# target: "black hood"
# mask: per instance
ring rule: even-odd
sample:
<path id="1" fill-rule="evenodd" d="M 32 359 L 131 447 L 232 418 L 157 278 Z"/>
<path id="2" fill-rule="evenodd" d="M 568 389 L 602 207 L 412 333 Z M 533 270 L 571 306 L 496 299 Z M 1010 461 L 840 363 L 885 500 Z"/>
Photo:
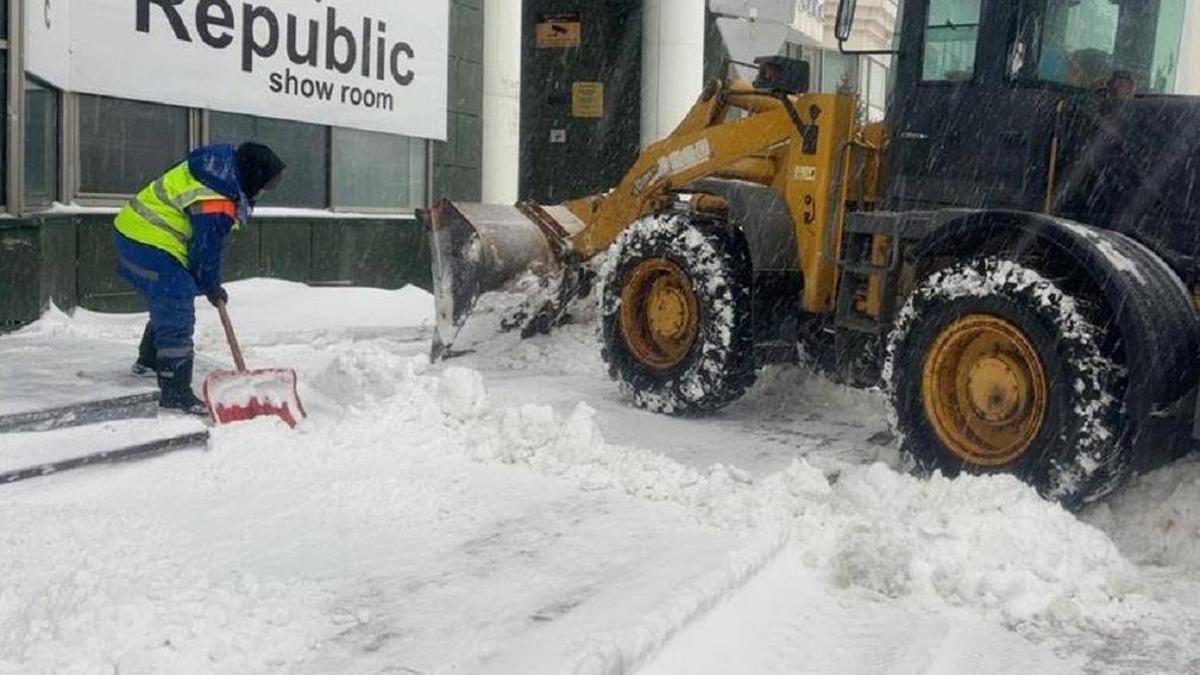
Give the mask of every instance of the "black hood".
<path id="1" fill-rule="evenodd" d="M 248 142 L 239 146 L 236 152 L 241 188 L 251 200 L 256 199 L 263 190 L 286 170 L 286 164 L 267 146 L 261 144 Z"/>

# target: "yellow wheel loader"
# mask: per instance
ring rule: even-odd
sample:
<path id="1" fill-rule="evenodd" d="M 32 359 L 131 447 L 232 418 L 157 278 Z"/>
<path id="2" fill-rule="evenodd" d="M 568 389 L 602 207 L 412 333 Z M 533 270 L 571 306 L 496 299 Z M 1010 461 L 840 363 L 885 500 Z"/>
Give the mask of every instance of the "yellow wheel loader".
<path id="1" fill-rule="evenodd" d="M 739 398 L 754 381 L 756 367 L 805 352 L 815 364 L 853 384 L 880 384 L 891 398 L 904 454 L 919 472 L 1012 473 L 1071 508 L 1107 495 L 1129 474 L 1161 465 L 1193 447 L 1200 331 L 1194 300 L 1200 281 L 1200 100 L 1157 94 L 1178 50 L 1184 0 L 907 0 L 892 61 L 896 86 L 886 122 L 865 125 L 855 95 L 810 92 L 808 64 L 780 57 L 758 58 L 756 81 L 712 81 L 671 136 L 647 147 L 612 191 L 550 207 L 526 202 L 513 207 L 443 202 L 430 211 L 438 321 L 436 357 L 471 351 L 498 329 L 537 333 L 565 320 L 570 302 L 596 289 L 603 353 L 612 376 L 638 406 L 669 414 L 709 413 Z M 844 43 L 853 27 L 855 2 L 842 0 L 836 32 Z"/>

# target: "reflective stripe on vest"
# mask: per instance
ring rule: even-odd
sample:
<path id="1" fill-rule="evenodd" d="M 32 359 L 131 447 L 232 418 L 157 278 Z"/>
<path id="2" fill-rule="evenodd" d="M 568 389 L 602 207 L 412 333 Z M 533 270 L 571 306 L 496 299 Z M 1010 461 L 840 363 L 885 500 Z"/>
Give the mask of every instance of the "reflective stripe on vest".
<path id="1" fill-rule="evenodd" d="M 189 266 L 188 249 L 192 233 L 187 209 L 199 201 L 227 198 L 204 185 L 191 174 L 187 162 L 183 162 L 146 187 L 119 212 L 115 221 L 116 229 L 131 240 L 165 251 L 185 266 Z"/>

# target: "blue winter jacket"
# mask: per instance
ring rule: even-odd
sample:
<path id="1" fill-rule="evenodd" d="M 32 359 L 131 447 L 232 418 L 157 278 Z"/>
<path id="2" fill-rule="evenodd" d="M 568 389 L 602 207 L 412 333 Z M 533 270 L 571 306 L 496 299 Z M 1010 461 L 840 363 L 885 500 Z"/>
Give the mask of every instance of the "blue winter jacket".
<path id="1" fill-rule="evenodd" d="M 188 298 L 206 294 L 221 285 L 221 257 L 224 241 L 235 225 L 235 219 L 226 213 L 205 213 L 197 206 L 187 212 L 192 231 L 188 254 L 190 269 L 162 250 L 136 242 L 114 231 L 118 262 L 118 273 L 136 288 L 146 294 Z M 251 202 L 241 189 L 234 145 L 221 144 L 198 148 L 188 155 L 188 168 L 196 179 L 236 204 L 237 221 L 244 226 L 248 223 Z"/>

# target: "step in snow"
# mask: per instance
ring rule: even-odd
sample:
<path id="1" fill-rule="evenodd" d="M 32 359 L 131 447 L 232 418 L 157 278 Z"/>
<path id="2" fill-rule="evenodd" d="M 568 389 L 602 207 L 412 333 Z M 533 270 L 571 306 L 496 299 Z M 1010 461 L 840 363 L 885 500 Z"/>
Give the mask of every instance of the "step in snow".
<path id="1" fill-rule="evenodd" d="M 146 457 L 182 449 L 204 447 L 208 438 L 208 427 L 198 419 L 183 417 L 165 417 L 156 419 L 133 419 L 42 431 L 0 434 L 0 485 L 94 464 Z"/>
<path id="2" fill-rule="evenodd" d="M 157 415 L 159 395 L 156 389 L 135 394 L 114 398 L 80 402 L 46 409 L 8 415 L 0 415 L 0 433 L 46 431 L 112 421 L 126 420 L 136 418 L 152 418 Z"/>
<path id="3" fill-rule="evenodd" d="M 84 338 L 66 333 L 33 332 L 6 336 L 0 342 L 0 432 L 19 431 L 34 431 L 134 417 L 154 417 L 157 413 L 157 387 L 153 380 L 134 376 L 128 371 L 136 355 L 136 347 L 116 342 Z"/>

